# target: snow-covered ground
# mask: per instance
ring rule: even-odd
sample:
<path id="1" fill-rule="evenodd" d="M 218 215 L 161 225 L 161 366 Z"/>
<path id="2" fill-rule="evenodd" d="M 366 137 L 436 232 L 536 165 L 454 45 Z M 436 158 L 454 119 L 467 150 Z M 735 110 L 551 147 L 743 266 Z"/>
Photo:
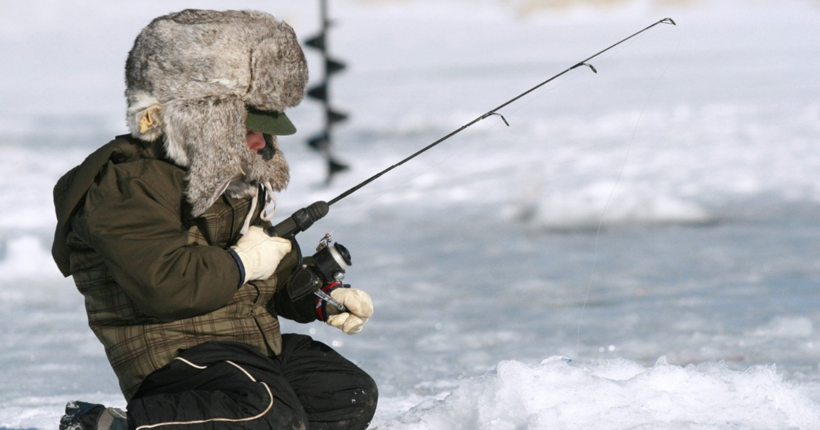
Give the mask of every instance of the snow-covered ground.
<path id="1" fill-rule="evenodd" d="M 307 249 L 328 230 L 354 254 L 348 281 L 372 293 L 377 312 L 362 334 L 350 338 L 322 325 L 284 324 L 287 330 L 309 333 L 333 346 L 376 377 L 382 396 L 373 429 L 732 429 L 820 428 L 820 180 L 820 82 L 815 75 L 820 62 L 820 4 L 806 0 L 777 2 L 624 0 L 563 2 L 482 0 L 376 1 L 334 0 L 329 9 L 337 23 L 330 36 L 330 53 L 350 66 L 333 80 L 333 103 L 352 117 L 336 131 L 335 151 L 354 168 L 325 187 L 323 162 L 303 142 L 320 128 L 319 104 L 308 100 L 291 113 L 300 133 L 282 141 L 292 167 L 292 186 L 279 197 L 281 216 L 316 200 L 330 198 L 545 79 L 657 20 L 670 15 L 679 26 L 661 25 L 592 61 L 599 74 L 580 68 L 501 111 L 511 126 L 492 116 L 332 207 L 331 214 L 300 238 Z M 58 178 L 113 135 L 124 133 L 123 62 L 137 32 L 155 16 L 188 7 L 225 9 L 225 1 L 130 2 L 33 0 L 4 4 L 0 18 L 0 238 L 0 429 L 54 429 L 66 402 L 75 399 L 125 406 L 101 347 L 86 326 L 82 296 L 58 272 L 48 253 L 54 226 L 51 189 Z M 304 40 L 318 31 L 318 2 L 232 1 L 229 7 L 265 10 L 289 21 Z M 308 51 L 315 82 L 322 77 L 316 53 Z"/>

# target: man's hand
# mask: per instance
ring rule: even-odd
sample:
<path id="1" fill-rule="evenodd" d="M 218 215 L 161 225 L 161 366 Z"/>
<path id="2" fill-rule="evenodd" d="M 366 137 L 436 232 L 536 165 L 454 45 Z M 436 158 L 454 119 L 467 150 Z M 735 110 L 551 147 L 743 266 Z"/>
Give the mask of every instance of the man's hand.
<path id="1" fill-rule="evenodd" d="M 236 245 L 231 248 L 244 269 L 244 278 L 243 282 L 268 279 L 275 271 L 281 261 L 291 250 L 291 241 L 280 237 L 271 237 L 266 234 L 263 229 L 257 226 L 252 226 L 245 235 L 240 238 Z"/>
<path id="2" fill-rule="evenodd" d="M 373 304 L 369 295 L 365 292 L 361 290 L 353 288 L 336 288 L 330 291 L 330 296 L 337 302 L 343 305 L 347 308 L 347 312 L 340 312 L 335 306 L 328 304 L 326 306 L 328 316 L 326 323 L 340 329 L 345 333 L 351 335 L 359 333 L 368 319 L 373 315 Z"/>

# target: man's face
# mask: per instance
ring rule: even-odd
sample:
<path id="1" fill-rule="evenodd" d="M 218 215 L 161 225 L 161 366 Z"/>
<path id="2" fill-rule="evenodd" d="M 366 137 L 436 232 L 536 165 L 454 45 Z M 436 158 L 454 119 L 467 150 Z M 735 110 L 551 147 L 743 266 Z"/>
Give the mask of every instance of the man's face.
<path id="1" fill-rule="evenodd" d="M 271 135 L 264 134 L 258 131 L 246 129 L 246 139 L 247 145 L 251 150 L 260 155 L 267 161 L 271 160 L 276 153 L 276 149 L 273 138 Z"/>

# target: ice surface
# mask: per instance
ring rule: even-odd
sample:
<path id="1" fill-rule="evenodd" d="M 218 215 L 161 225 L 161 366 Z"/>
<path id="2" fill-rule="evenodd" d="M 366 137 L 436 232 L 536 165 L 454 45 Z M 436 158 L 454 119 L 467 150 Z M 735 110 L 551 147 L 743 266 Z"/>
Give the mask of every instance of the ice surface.
<path id="1" fill-rule="evenodd" d="M 278 218 L 318 199 L 329 199 L 524 90 L 660 18 L 672 16 L 679 26 L 660 26 L 594 61 L 598 74 L 579 69 L 502 111 L 511 127 L 492 116 L 332 207 L 331 214 L 300 238 L 307 249 L 328 230 L 354 254 L 348 281 L 372 293 L 377 312 L 362 334 L 350 338 L 321 325 L 283 324 L 286 330 L 308 333 L 333 346 L 376 377 L 382 396 L 374 427 L 382 429 L 523 428 L 759 429 L 820 427 L 820 269 L 819 182 L 820 83 L 817 79 L 820 10 L 815 3 L 796 0 L 769 4 L 724 0 L 711 2 L 627 1 L 336 1 L 330 7 L 337 24 L 329 40 L 331 53 L 350 66 L 333 80 L 333 103 L 352 117 L 335 129 L 335 152 L 353 168 L 325 187 L 323 161 L 302 142 L 321 128 L 319 104 L 308 100 L 290 113 L 300 133 L 281 140 L 292 169 L 291 186 L 279 196 Z M 101 346 L 88 329 L 82 299 L 70 279 L 62 279 L 49 255 L 54 223 L 51 192 L 58 178 L 111 136 L 125 132 L 122 65 L 136 33 L 155 16 L 187 7 L 224 8 L 218 1 L 117 4 L 100 0 L 34 0 L 5 4 L 0 19 L 0 50 L 7 59 L 0 70 L 0 295 L 0 428 L 54 428 L 66 401 L 78 399 L 125 407 Z M 236 1 L 230 7 L 267 10 L 290 21 L 302 39 L 316 33 L 318 2 Z M 318 54 L 307 51 L 314 83 L 321 78 Z"/>

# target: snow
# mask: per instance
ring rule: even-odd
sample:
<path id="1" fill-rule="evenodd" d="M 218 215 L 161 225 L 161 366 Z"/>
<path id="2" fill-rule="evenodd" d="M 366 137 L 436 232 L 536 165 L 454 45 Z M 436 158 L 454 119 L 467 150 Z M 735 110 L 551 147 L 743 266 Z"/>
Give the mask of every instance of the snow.
<path id="1" fill-rule="evenodd" d="M 334 205 L 330 214 L 299 239 L 307 250 L 328 230 L 354 255 L 347 280 L 371 293 L 377 311 L 362 333 L 351 338 L 323 325 L 282 325 L 326 342 L 374 375 L 382 394 L 373 429 L 501 429 L 594 428 L 617 429 L 820 429 L 820 275 L 818 211 L 820 207 L 820 121 L 817 4 L 799 0 L 771 4 L 725 0 L 709 2 L 627 1 L 337 1 L 332 2 L 331 54 L 350 66 L 333 81 L 333 103 L 352 117 L 335 131 L 335 151 L 353 169 L 325 187 L 323 162 L 303 142 L 321 127 L 318 103 L 308 100 L 289 113 L 300 133 L 281 141 L 292 168 L 292 184 L 279 198 L 278 218 L 319 199 L 327 200 L 574 63 L 668 15 L 679 25 L 659 26 L 593 61 L 599 73 L 578 69 L 501 111 L 511 126 L 491 117 Z M 6 4 L 0 17 L 0 50 L 7 59 L 0 70 L 0 295 L 0 367 L 0 429 L 54 429 L 66 402 L 77 399 L 125 407 L 102 348 L 88 328 L 81 297 L 70 279 L 62 279 L 49 254 L 54 221 L 51 192 L 58 178 L 111 136 L 125 132 L 122 67 L 136 33 L 155 16 L 187 7 L 225 8 L 217 1 L 116 4 L 99 0 L 34 0 Z M 244 0 L 230 6 L 266 10 L 289 21 L 303 40 L 316 32 L 318 2 L 268 2 Z M 314 82 L 321 78 L 317 54 L 307 51 Z"/>

